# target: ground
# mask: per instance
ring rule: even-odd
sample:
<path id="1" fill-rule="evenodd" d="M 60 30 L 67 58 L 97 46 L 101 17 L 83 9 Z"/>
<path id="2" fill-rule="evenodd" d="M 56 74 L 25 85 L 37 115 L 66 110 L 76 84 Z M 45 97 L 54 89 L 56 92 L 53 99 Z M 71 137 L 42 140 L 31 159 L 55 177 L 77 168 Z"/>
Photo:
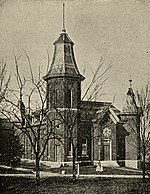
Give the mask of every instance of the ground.
<path id="1" fill-rule="evenodd" d="M 132 169 L 128 169 L 123 167 L 115 168 L 106 168 L 101 172 L 96 172 L 94 167 L 90 166 L 86 166 L 80 167 L 80 175 L 74 183 L 71 173 L 72 168 L 65 168 L 63 167 L 59 169 L 54 169 L 54 170 L 47 168 L 41 171 L 41 186 L 39 187 L 36 186 L 34 169 L 20 168 L 13 168 L 5 166 L 0 165 L 0 193 L 5 194 L 37 194 L 35 193 L 42 194 L 85 194 L 150 194 L 150 180 L 148 176 L 146 176 L 146 181 L 144 184 L 142 181 L 142 174 L 141 170 Z M 66 170 L 64 171 L 68 174 L 62 174 L 62 170 Z"/>
<path id="2" fill-rule="evenodd" d="M 42 178 L 41 181 L 41 186 L 39 187 L 38 188 L 35 184 L 35 179 L 31 178 L 19 177 L 0 177 L 1 187 L 1 193 L 4 194 L 13 194 L 11 193 L 20 194 L 37 194 L 35 193 L 42 194 L 60 194 L 94 194 L 149 194 L 150 192 L 150 182 L 142 183 L 141 179 L 123 179 L 101 178 L 81 178 L 74 182 L 71 177 L 54 177 Z"/>

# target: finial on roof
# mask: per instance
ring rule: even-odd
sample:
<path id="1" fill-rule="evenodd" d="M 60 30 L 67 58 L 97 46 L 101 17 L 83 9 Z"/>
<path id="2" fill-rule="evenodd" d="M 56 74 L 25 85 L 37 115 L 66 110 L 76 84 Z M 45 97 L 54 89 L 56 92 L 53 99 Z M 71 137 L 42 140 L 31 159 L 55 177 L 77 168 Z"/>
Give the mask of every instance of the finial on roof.
<path id="1" fill-rule="evenodd" d="M 63 25 L 62 28 L 63 26 L 62 32 L 66 32 L 65 25 L 65 3 L 63 1 L 63 19 L 62 17 L 63 21 Z"/>
<path id="2" fill-rule="evenodd" d="M 129 81 L 130 85 L 130 88 L 132 88 L 132 83 L 131 74 L 130 77 Z"/>

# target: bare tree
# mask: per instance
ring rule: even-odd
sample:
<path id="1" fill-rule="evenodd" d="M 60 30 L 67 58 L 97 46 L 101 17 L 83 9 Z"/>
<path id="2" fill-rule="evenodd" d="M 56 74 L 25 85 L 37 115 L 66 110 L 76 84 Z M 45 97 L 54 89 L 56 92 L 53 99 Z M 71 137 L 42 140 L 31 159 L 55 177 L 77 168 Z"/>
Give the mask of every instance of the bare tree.
<path id="1" fill-rule="evenodd" d="M 44 81 L 42 77 L 40 68 L 37 76 L 33 73 L 31 61 L 28 55 L 25 53 L 27 61 L 28 66 L 29 64 L 30 75 L 25 77 L 22 76 L 19 70 L 19 66 L 20 60 L 22 56 L 16 57 L 18 56 L 14 55 L 15 63 L 15 74 L 17 85 L 16 89 L 11 89 L 11 97 L 5 97 L 5 101 L 7 104 L 7 109 L 6 106 L 3 110 L 3 113 L 9 120 L 14 126 L 18 132 L 20 136 L 22 135 L 28 139 L 30 143 L 31 148 L 35 157 L 35 161 L 36 181 L 38 186 L 40 183 L 40 161 L 44 153 L 47 146 L 49 140 L 54 137 L 54 129 L 56 128 L 54 120 L 50 116 L 49 110 L 46 107 L 46 99 L 47 101 L 46 89 Z M 57 126 L 61 124 L 59 120 Z"/>
<path id="2" fill-rule="evenodd" d="M 78 106 L 76 110 L 73 110 L 72 107 L 62 110 L 56 107 L 52 110 L 46 106 L 48 94 L 46 90 L 45 83 L 42 77 L 40 67 L 38 73 L 38 77 L 33 73 L 31 61 L 28 55 L 25 52 L 25 54 L 29 68 L 30 75 L 25 77 L 20 74 L 19 67 L 20 60 L 22 56 L 16 57 L 18 56 L 14 55 L 15 63 L 15 75 L 17 84 L 17 88 L 11 90 L 11 98 L 4 98 L 7 103 L 7 108 L 3 109 L 3 113 L 14 125 L 17 130 L 20 131 L 20 135 L 25 135 L 29 141 L 35 157 L 36 180 L 38 185 L 40 184 L 40 161 L 42 157 L 47 146 L 48 142 L 51 138 L 55 138 L 63 144 L 64 144 L 63 138 L 69 138 L 72 147 L 73 165 L 73 178 L 76 178 L 75 164 L 76 160 L 76 152 L 78 143 L 77 139 L 79 128 L 78 122 L 80 118 L 80 114 L 85 107 L 81 102 L 85 99 L 91 101 L 98 99 L 101 94 L 101 90 L 106 80 L 106 72 L 111 68 L 111 64 L 102 72 L 101 70 L 104 64 L 104 60 L 102 58 L 93 74 L 92 78 L 83 95 L 82 99 L 78 102 Z M 66 126 L 67 130 L 64 134 L 58 132 L 57 128 L 62 124 Z M 51 113 L 55 110 L 57 117 L 51 116 Z M 49 66 L 49 59 L 48 64 Z"/>
<path id="3" fill-rule="evenodd" d="M 150 87 L 149 83 L 139 92 L 137 92 L 137 97 L 139 105 L 141 108 L 142 112 L 142 116 L 140 118 L 140 144 L 142 159 L 142 165 L 143 175 L 143 179 L 145 182 L 146 166 L 146 158 L 147 152 L 149 148 L 150 142 Z"/>
<path id="4" fill-rule="evenodd" d="M 2 59 L 0 62 L 0 104 L 6 95 L 8 91 L 8 87 L 10 83 L 10 76 L 7 75 L 7 66 L 6 61 L 5 63 Z"/>

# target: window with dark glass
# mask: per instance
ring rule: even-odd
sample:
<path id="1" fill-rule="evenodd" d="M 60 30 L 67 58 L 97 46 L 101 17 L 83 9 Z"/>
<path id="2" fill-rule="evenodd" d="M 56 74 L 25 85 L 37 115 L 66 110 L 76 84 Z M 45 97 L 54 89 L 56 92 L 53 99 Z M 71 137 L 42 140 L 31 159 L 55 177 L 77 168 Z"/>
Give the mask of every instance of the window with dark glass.
<path id="1" fill-rule="evenodd" d="M 50 107 L 54 107 L 55 103 L 55 92 L 56 91 L 53 90 L 49 91 L 49 95 Z"/>
<path id="2" fill-rule="evenodd" d="M 66 104 L 67 108 L 71 108 L 72 106 L 72 92 L 71 87 L 69 87 L 67 88 L 66 99 Z"/>
<path id="3" fill-rule="evenodd" d="M 61 100 L 60 95 L 60 90 L 58 88 L 55 92 L 55 106 L 58 106 L 60 103 L 60 98 Z"/>

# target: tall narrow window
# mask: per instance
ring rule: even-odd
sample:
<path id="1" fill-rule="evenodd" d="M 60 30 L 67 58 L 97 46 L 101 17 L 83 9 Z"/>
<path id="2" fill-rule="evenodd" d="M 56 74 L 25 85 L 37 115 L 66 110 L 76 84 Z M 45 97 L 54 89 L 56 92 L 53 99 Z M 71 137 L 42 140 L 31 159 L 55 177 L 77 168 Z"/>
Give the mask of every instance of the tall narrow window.
<path id="1" fill-rule="evenodd" d="M 52 103 L 53 97 L 52 98 L 53 88 L 53 84 L 51 83 L 50 82 L 47 86 L 47 105 L 48 107 L 52 107 Z"/>
<path id="2" fill-rule="evenodd" d="M 60 95 L 60 90 L 58 88 L 55 92 L 55 106 L 58 107 L 60 103 L 60 98 L 61 100 Z"/>
<path id="3" fill-rule="evenodd" d="M 55 91 L 53 90 L 52 89 L 49 93 L 50 107 L 54 107 L 55 103 Z"/>
<path id="4" fill-rule="evenodd" d="M 71 87 L 68 87 L 67 89 L 67 93 L 66 104 L 67 108 L 71 108 L 72 106 L 72 91 Z"/>

